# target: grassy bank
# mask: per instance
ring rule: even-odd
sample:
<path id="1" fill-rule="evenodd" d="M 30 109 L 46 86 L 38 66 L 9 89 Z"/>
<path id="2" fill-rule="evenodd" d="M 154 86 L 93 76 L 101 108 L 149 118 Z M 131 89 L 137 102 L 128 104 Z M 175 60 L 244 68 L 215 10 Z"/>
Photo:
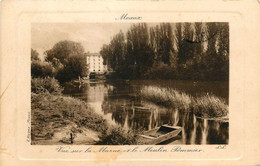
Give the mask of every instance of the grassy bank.
<path id="1" fill-rule="evenodd" d="M 135 138 L 134 133 L 122 129 L 122 128 L 109 125 L 104 118 L 93 111 L 84 101 L 71 97 L 63 96 L 61 92 L 63 88 L 59 85 L 58 81 L 53 78 L 32 78 L 31 109 L 31 138 L 32 144 L 55 144 L 72 143 L 70 138 L 73 137 L 73 144 L 110 144 L 114 145 L 127 144 L 135 144 Z"/>
<path id="2" fill-rule="evenodd" d="M 173 107 L 178 109 L 182 111 L 192 111 L 197 116 L 205 118 L 212 118 L 223 117 L 228 115 L 228 106 L 223 99 L 220 98 L 212 95 L 206 95 L 199 97 L 192 97 L 192 96 L 174 89 L 168 88 L 160 88 L 152 86 L 144 86 L 141 90 L 141 96 L 145 99 L 159 105 L 167 107 Z"/>
<path id="3" fill-rule="evenodd" d="M 101 133 L 107 130 L 108 126 L 105 120 L 100 116 L 91 111 L 85 103 L 79 100 L 70 97 L 66 97 L 59 95 L 55 95 L 48 93 L 39 93 L 41 94 L 32 93 L 31 100 L 32 98 L 32 103 L 31 107 L 32 111 L 32 121 L 31 125 L 32 129 L 32 144 L 34 141 L 45 140 L 52 139 L 52 138 L 56 132 L 60 132 L 68 126 L 71 126 L 67 134 L 63 135 L 67 139 L 69 139 L 71 133 L 75 135 L 82 132 L 84 128 L 90 129 L 90 130 Z"/>

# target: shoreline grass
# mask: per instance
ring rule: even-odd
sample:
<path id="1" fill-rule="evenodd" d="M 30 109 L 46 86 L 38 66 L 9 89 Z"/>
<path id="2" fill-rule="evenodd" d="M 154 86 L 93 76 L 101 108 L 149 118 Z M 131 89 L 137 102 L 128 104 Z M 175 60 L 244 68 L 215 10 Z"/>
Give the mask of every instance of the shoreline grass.
<path id="1" fill-rule="evenodd" d="M 182 111 L 191 111 L 197 116 L 205 118 L 215 118 L 224 117 L 228 115 L 228 106 L 223 99 L 213 95 L 205 95 L 198 97 L 194 97 L 190 95 L 171 88 L 161 88 L 153 86 L 144 86 L 141 90 L 141 97 L 158 105 L 176 108 Z"/>

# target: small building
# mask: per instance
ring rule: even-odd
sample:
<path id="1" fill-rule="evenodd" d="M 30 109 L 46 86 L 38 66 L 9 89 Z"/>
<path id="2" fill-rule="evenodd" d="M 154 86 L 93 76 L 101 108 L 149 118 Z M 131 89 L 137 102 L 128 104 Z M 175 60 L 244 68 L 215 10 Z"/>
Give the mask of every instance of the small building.
<path id="1" fill-rule="evenodd" d="M 98 53 L 87 53 L 86 58 L 87 63 L 89 68 L 89 73 L 104 74 L 107 70 L 107 66 L 105 65 L 103 65 L 103 60 L 102 56 Z"/>

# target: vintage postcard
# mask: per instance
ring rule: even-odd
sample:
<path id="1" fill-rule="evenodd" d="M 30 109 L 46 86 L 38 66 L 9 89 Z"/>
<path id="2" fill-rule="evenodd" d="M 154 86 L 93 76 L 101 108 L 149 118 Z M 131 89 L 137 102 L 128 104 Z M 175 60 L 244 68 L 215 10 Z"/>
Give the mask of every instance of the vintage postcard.
<path id="1" fill-rule="evenodd" d="M 255 1 L 97 1 L 27 1 L 7 0 L 1 3 L 1 141 L 0 165 L 88 165 L 175 165 L 260 165 L 259 98 L 260 51 L 258 47 L 260 43 L 259 2 Z"/>

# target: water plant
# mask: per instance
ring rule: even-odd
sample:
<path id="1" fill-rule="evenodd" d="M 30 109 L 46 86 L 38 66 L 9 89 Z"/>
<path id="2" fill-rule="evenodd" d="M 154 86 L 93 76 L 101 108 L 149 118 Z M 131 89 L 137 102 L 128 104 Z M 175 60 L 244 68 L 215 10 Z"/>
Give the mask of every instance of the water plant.
<path id="1" fill-rule="evenodd" d="M 167 107 L 173 107 L 178 109 L 182 111 L 191 111 L 197 116 L 208 118 L 223 117 L 228 115 L 228 106 L 223 99 L 213 95 L 210 95 L 206 94 L 202 96 L 198 97 L 194 97 L 186 93 L 178 91 L 178 90 L 170 88 L 164 88 L 152 86 L 145 86 L 141 88 L 141 94 L 140 92 L 141 97 L 156 104 Z"/>

